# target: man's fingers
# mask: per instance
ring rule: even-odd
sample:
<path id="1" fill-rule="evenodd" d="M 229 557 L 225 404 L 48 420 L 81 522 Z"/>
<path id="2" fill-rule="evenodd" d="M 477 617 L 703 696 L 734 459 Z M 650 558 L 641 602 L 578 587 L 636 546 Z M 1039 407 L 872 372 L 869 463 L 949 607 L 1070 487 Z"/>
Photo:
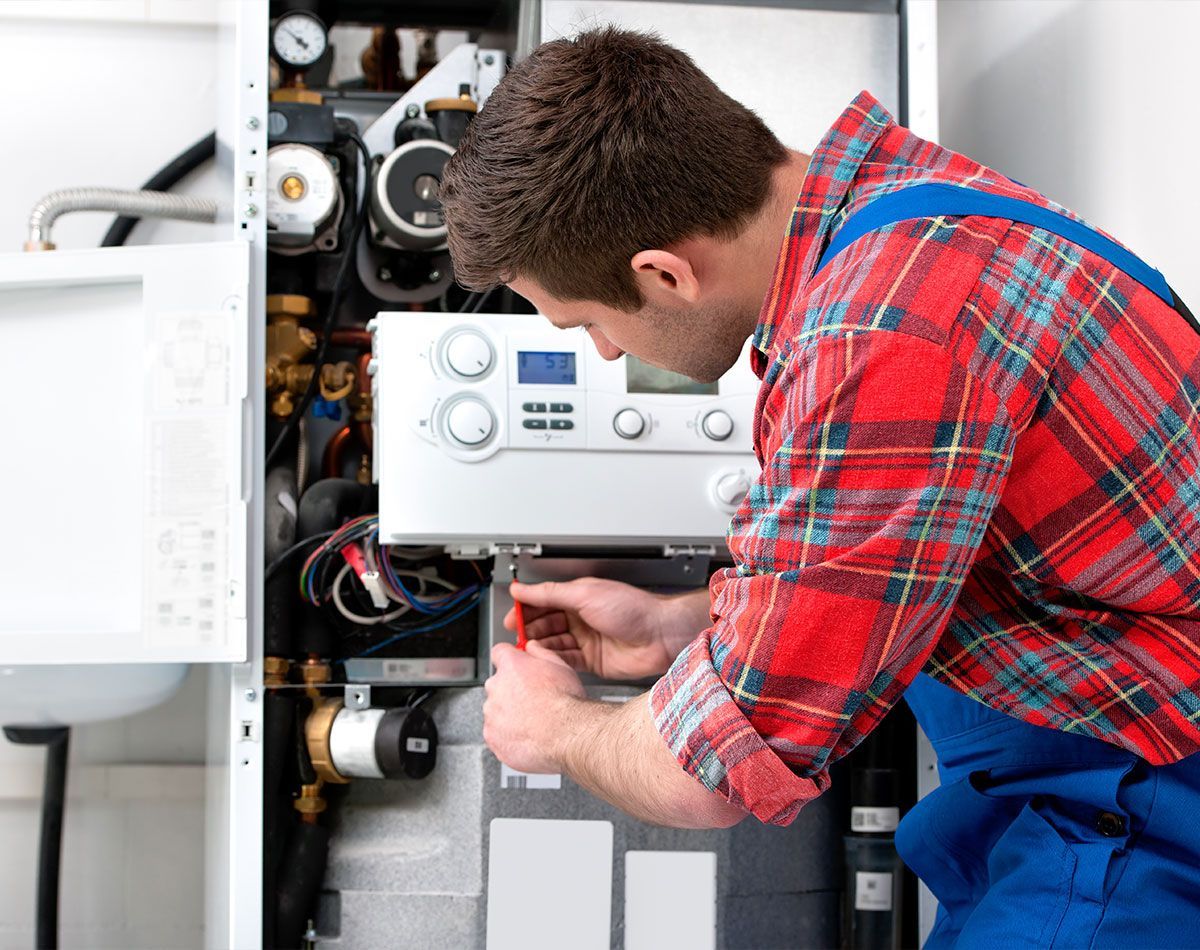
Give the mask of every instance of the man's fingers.
<path id="1" fill-rule="evenodd" d="M 562 612 L 556 612 L 533 621 L 527 621 L 526 626 L 527 635 L 531 638 L 542 639 L 557 635 L 565 634 L 569 629 L 566 617 Z"/>
<path id="2" fill-rule="evenodd" d="M 567 650 L 580 650 L 579 645 L 574 636 L 568 633 L 563 633 L 542 637 L 536 638 L 536 642 L 540 645 L 548 649 L 560 652 Z M 531 636 L 531 643 L 535 639 Z"/>
<path id="3" fill-rule="evenodd" d="M 548 648 L 540 641 L 536 640 L 531 640 L 527 645 L 526 652 L 531 656 L 537 659 L 552 662 L 566 666 L 570 666 L 561 655 L 559 652 Z"/>
<path id="4" fill-rule="evenodd" d="M 544 608 L 523 604 L 523 612 L 527 627 L 533 621 L 546 616 L 560 616 L 565 629 L 566 620 L 565 616 L 559 608 L 555 607 Z M 515 608 L 509 609 L 503 620 L 503 625 L 508 629 L 513 631 L 517 630 Z"/>
<path id="5" fill-rule="evenodd" d="M 491 651 L 491 661 L 498 671 L 502 670 L 517 659 L 521 652 L 513 644 L 505 643 L 499 643 L 494 645 Z"/>
<path id="6" fill-rule="evenodd" d="M 514 581 L 510 587 L 513 598 L 534 608 L 555 608 L 560 609 L 577 607 L 582 596 L 579 580 L 563 582 L 547 582 L 535 584 L 527 584 Z"/>

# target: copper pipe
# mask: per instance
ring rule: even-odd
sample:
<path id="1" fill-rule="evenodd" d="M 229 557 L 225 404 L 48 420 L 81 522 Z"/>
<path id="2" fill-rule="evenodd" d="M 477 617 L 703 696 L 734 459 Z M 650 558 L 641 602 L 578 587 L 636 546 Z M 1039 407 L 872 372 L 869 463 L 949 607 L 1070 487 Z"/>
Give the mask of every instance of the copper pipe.
<path id="1" fill-rule="evenodd" d="M 356 377 L 359 394 L 370 397 L 372 391 L 371 379 L 368 370 L 371 359 L 370 353 L 364 353 L 357 358 Z M 373 452 L 373 428 L 369 420 L 355 423 L 356 434 L 360 443 L 366 450 L 368 454 Z"/>
<path id="2" fill-rule="evenodd" d="M 330 343 L 334 345 L 352 347 L 370 351 L 372 344 L 372 336 L 370 332 L 364 329 L 346 328 L 338 328 L 330 332 Z"/>
<path id="3" fill-rule="evenodd" d="M 326 445 L 322 462 L 322 473 L 325 478 L 340 478 L 344 465 L 345 454 L 350 442 L 354 437 L 350 425 L 346 425 L 333 434 Z"/>

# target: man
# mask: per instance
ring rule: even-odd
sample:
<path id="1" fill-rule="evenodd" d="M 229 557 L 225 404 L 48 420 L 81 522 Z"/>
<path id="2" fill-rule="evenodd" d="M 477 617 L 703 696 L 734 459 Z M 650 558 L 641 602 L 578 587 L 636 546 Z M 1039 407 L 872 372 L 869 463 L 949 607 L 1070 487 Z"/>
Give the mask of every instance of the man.
<path id="1" fill-rule="evenodd" d="M 1184 945 L 1200 937 L 1186 924 L 1200 912 L 1200 495 L 1198 429 L 1200 337 L 1168 303 L 1100 255 L 1049 230 L 991 214 L 927 214 L 872 229 L 822 263 L 829 242 L 863 207 L 898 189 L 935 181 L 1049 208 L 1047 199 L 988 168 L 908 133 L 864 92 L 833 125 L 811 157 L 785 149 L 753 114 L 718 91 L 685 55 L 645 35 L 604 29 L 542 46 L 500 83 L 446 168 L 443 196 L 458 281 L 479 289 L 505 282 L 559 327 L 582 327 L 609 360 L 625 352 L 704 381 L 719 378 L 751 337 L 753 366 L 762 380 L 753 433 L 762 473 L 731 522 L 728 544 L 737 567 L 714 575 L 709 592 L 667 599 L 598 579 L 512 588 L 528 607 L 530 649 L 496 646 L 485 712 L 485 739 L 503 761 L 522 771 L 558 771 L 643 820 L 684 827 L 730 826 L 748 814 L 783 825 L 828 785 L 828 765 L 852 749 L 905 693 L 939 753 L 943 786 L 906 817 L 896 838 L 903 857 L 930 884 L 941 906 L 931 945 Z M 662 675 L 647 697 L 619 707 L 586 701 L 575 670 L 621 679 Z"/>

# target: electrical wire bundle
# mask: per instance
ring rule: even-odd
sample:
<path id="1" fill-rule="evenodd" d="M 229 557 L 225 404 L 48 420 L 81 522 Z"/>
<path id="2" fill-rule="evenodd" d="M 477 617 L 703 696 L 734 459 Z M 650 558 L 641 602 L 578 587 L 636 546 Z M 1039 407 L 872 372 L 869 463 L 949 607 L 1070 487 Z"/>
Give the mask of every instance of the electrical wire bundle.
<path id="1" fill-rule="evenodd" d="M 484 586 L 482 574 L 478 583 L 461 587 L 428 569 L 413 569 L 413 562 L 437 553 L 439 549 L 415 550 L 379 543 L 378 515 L 365 515 L 346 523 L 318 545 L 306 559 L 299 575 L 300 598 L 315 606 L 330 606 L 345 619 L 361 627 L 381 627 L 395 634 L 356 655 L 367 656 L 399 640 L 445 627 L 469 613 L 479 602 Z"/>

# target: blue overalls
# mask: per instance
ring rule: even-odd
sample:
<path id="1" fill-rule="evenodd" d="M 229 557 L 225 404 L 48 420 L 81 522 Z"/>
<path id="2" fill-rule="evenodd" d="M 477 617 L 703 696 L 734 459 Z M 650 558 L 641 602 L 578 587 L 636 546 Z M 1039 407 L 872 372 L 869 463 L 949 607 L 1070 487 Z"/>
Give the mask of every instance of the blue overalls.
<path id="1" fill-rule="evenodd" d="M 1153 767 L 1134 754 L 1099 740 L 1031 725 L 997 712 L 921 673 L 904 695 L 937 754 L 941 784 L 903 819 L 896 834 L 896 846 L 905 863 L 928 885 L 940 904 L 937 919 L 925 947 L 1200 947 L 1200 753 L 1169 766 Z M 874 200 L 839 229 L 817 268 L 864 234 L 901 220 L 948 215 L 985 215 L 1033 224 L 1094 252 L 1151 289 L 1200 329 L 1161 275 L 1125 249 L 1073 219 L 1026 202 L 951 185 L 928 184 L 909 187 Z"/>

